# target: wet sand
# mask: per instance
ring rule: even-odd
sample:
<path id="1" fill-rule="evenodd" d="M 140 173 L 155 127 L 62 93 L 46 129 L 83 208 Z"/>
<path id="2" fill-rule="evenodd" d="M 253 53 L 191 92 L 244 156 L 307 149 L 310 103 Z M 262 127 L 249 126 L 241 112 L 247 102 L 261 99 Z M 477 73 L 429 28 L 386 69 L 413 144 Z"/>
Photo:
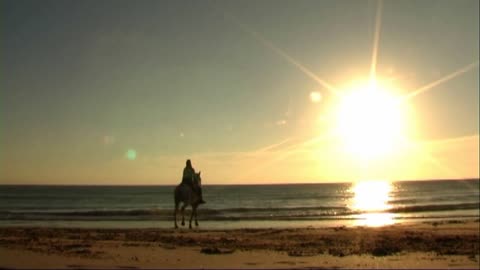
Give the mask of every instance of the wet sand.
<path id="1" fill-rule="evenodd" d="M 89 268 L 248 268 L 431 268 L 464 268 L 479 269 L 480 236 L 479 229 L 479 220 L 401 224 L 375 228 L 363 227 L 326 227 L 218 230 L 198 229 L 190 230 L 186 228 L 175 229 L 77 229 L 73 228 L 21 227 L 0 228 L 0 268 L 64 268 L 68 269 Z"/>

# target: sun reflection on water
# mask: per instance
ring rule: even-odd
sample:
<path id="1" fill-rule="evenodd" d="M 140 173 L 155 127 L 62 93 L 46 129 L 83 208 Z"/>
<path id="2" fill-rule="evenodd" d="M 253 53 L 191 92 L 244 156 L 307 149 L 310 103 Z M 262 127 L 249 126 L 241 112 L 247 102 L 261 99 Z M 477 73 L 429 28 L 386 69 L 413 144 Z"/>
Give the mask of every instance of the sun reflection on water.
<path id="1" fill-rule="evenodd" d="M 351 208 L 355 211 L 361 212 L 357 217 L 353 225 L 362 226 L 381 226 L 390 225 L 395 223 L 394 214 L 387 211 L 393 206 L 389 205 L 391 198 L 392 184 L 388 181 L 380 181 L 359 181 L 353 184 L 351 190 L 354 196 L 352 200 Z"/>

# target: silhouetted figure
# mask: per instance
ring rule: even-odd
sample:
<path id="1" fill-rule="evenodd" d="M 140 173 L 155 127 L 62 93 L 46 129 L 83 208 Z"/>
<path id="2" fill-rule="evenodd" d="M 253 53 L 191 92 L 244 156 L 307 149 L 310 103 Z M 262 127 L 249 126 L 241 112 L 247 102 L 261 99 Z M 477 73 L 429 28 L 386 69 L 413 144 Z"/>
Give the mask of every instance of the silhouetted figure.
<path id="1" fill-rule="evenodd" d="M 195 172 L 194 168 L 193 168 L 190 160 L 188 159 L 186 162 L 186 166 L 183 171 L 183 174 L 182 183 L 189 185 L 199 196 L 199 204 L 207 203 L 203 200 L 202 192 L 202 189 L 200 183 L 195 183 Z"/>
<path id="2" fill-rule="evenodd" d="M 191 187 L 193 186 L 201 186 L 201 181 L 200 172 L 198 173 L 194 173 L 193 178 L 193 184 L 194 185 L 190 186 L 186 180 L 180 184 L 175 188 L 174 195 L 175 208 L 174 213 L 174 224 L 175 228 L 178 228 L 177 221 L 176 216 L 177 218 L 177 213 L 179 209 L 180 203 L 184 203 L 181 208 L 182 217 L 182 221 L 181 223 L 183 227 L 185 225 L 184 218 L 184 211 L 186 207 L 190 205 L 192 209 L 190 217 L 189 226 L 190 230 L 192 227 L 192 219 L 195 218 L 195 225 L 198 226 L 197 209 L 200 204 L 200 195 Z"/>

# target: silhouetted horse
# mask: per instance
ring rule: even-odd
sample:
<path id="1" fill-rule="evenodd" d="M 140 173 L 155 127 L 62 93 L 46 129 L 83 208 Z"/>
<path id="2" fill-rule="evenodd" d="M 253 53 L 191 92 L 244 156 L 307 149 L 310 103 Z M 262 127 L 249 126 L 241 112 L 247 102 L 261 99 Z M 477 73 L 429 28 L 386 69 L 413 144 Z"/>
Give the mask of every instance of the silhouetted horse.
<path id="1" fill-rule="evenodd" d="M 184 203 L 181 208 L 182 218 L 182 226 L 186 225 L 185 224 L 184 219 L 184 211 L 186 207 L 190 205 L 192 208 L 191 214 L 189 222 L 189 226 L 190 230 L 193 226 L 191 225 L 193 216 L 195 216 L 195 225 L 198 226 L 197 213 L 197 208 L 199 204 L 200 200 L 200 196 L 191 186 L 187 184 L 182 182 L 182 183 L 178 185 L 175 189 L 174 194 L 175 208 L 174 213 L 174 222 L 175 228 L 178 228 L 177 221 L 177 214 L 180 202 Z M 200 187 L 201 187 L 201 182 L 200 171 L 199 173 L 195 173 L 194 178 L 194 185 Z"/>

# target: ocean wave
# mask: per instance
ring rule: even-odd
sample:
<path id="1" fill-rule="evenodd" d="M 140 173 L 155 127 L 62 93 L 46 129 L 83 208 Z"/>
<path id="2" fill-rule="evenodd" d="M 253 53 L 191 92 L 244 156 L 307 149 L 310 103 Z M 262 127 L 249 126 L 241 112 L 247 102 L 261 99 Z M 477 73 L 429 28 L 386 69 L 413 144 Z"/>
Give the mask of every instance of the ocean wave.
<path id="1" fill-rule="evenodd" d="M 71 211 L 65 210 L 56 210 L 32 211 L 28 210 L 24 211 L 22 210 L 18 211 L 0 211 L 0 218 L 7 215 L 14 216 L 60 216 L 58 217 L 67 216 L 91 216 L 95 217 L 122 216 L 167 216 L 171 217 L 173 214 L 173 208 L 171 209 L 141 209 L 119 210 L 100 209 L 96 210 L 75 210 Z M 289 208 L 236 208 L 214 209 L 204 208 L 199 210 L 203 215 L 212 216 L 222 216 L 230 214 L 243 214 L 246 216 L 257 213 L 283 213 L 287 212 L 292 213 L 297 213 L 299 212 L 308 213 L 313 211 L 318 212 L 324 212 L 329 214 L 344 213 L 350 212 L 347 207 L 291 207 Z M 188 207 L 185 211 L 189 212 L 191 211 Z"/>
<path id="2" fill-rule="evenodd" d="M 219 221 L 238 220 L 311 220 L 334 219 L 342 219 L 368 212 L 345 207 L 292 207 L 288 208 L 233 208 L 217 209 L 201 208 L 198 210 L 203 220 L 215 220 Z M 43 211 L 0 211 L 0 220 L 168 220 L 172 219 L 173 213 L 173 209 L 133 209 L 127 210 L 110 209 L 80 210 Z M 428 212 L 450 211 L 463 210 L 472 210 L 479 209 L 479 202 L 471 203 L 428 205 L 398 206 L 387 210 L 376 212 L 385 212 L 399 214 L 406 214 Z M 190 209 L 186 209 L 186 215 L 190 214 Z"/>
<path id="3" fill-rule="evenodd" d="M 396 207 L 388 210 L 388 212 L 397 213 L 409 213 L 420 212 L 443 211 L 464 210 L 468 210 L 479 209 L 480 207 L 479 201 L 475 203 L 469 203 L 449 204 L 427 205 L 418 205 L 408 206 Z"/>

